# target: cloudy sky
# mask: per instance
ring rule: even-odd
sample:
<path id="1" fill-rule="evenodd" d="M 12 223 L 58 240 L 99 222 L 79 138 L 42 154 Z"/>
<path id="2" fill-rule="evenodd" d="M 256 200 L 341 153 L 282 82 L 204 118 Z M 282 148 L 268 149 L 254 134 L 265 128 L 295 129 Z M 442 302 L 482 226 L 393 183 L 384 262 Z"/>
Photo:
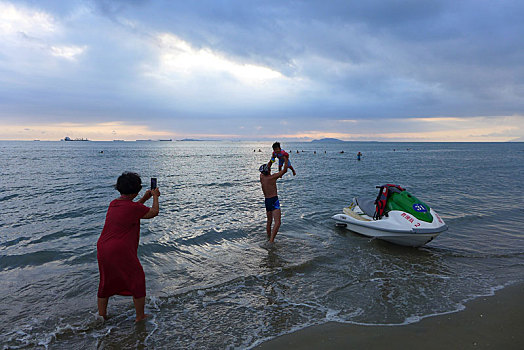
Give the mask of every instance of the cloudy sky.
<path id="1" fill-rule="evenodd" d="M 87 137 L 92 140 L 182 138 L 265 140 L 283 139 L 298 140 L 332 137 L 349 140 L 409 141 L 524 141 L 524 2 L 499 0 L 283 1 L 223 0 L 181 1 L 56 0 L 0 1 L 0 139 L 55 140 L 65 137 Z"/>

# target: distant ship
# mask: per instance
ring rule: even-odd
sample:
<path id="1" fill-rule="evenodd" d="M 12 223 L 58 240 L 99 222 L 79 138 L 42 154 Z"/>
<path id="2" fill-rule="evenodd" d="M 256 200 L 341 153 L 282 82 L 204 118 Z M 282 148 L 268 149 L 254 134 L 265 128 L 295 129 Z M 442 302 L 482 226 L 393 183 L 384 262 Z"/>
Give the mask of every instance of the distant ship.
<path id="1" fill-rule="evenodd" d="M 91 141 L 86 138 L 84 139 L 85 138 L 81 138 L 71 139 L 70 137 L 66 137 L 62 140 L 65 141 Z"/>

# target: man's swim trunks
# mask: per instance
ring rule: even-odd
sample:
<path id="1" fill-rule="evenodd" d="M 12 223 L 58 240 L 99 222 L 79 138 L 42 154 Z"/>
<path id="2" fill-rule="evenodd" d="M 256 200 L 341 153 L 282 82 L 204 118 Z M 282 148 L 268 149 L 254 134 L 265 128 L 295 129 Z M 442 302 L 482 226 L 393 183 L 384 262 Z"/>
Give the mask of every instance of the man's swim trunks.
<path id="1" fill-rule="evenodd" d="M 277 209 L 280 209 L 280 205 L 279 201 L 278 196 L 274 196 L 276 197 L 266 198 L 265 199 L 265 203 L 266 211 L 273 211 Z"/>

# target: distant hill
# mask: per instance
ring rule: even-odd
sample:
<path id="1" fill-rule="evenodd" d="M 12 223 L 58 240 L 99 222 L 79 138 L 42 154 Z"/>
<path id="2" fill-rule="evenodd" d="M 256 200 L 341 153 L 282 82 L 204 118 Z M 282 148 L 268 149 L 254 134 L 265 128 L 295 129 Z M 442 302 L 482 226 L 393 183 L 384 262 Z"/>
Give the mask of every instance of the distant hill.
<path id="1" fill-rule="evenodd" d="M 315 143 L 342 143 L 346 141 L 344 141 L 339 139 L 333 138 L 325 138 L 317 140 L 313 140 L 310 142 Z"/>
<path id="2" fill-rule="evenodd" d="M 187 138 L 183 139 L 175 140 L 177 141 L 184 141 L 184 142 L 188 141 L 199 142 L 214 142 L 223 141 L 225 140 L 217 139 L 198 139 Z"/>
<path id="3" fill-rule="evenodd" d="M 346 141 L 334 138 L 322 138 L 324 139 L 314 140 L 310 141 L 313 143 L 375 143 L 379 141 L 368 141 L 356 140 Z"/>

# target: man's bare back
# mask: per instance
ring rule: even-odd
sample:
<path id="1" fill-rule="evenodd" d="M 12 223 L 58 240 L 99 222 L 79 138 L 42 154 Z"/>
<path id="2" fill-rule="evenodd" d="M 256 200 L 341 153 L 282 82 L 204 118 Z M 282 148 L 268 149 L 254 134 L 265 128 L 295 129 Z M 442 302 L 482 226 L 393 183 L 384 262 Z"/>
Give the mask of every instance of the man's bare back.
<path id="1" fill-rule="evenodd" d="M 275 177 L 276 174 L 272 175 L 267 175 L 260 174 L 260 181 L 262 186 L 262 190 L 265 198 L 270 198 L 276 196 L 277 196 L 277 187 L 276 182 L 278 178 L 279 177 Z"/>
<path id="2" fill-rule="evenodd" d="M 270 173 L 266 175 L 262 173 L 260 175 L 260 180 L 262 188 L 263 193 L 265 198 L 269 198 L 277 196 L 277 187 L 276 183 L 278 179 L 279 178 L 283 176 L 287 171 L 287 165 L 286 163 L 283 170 L 271 175 Z"/>

